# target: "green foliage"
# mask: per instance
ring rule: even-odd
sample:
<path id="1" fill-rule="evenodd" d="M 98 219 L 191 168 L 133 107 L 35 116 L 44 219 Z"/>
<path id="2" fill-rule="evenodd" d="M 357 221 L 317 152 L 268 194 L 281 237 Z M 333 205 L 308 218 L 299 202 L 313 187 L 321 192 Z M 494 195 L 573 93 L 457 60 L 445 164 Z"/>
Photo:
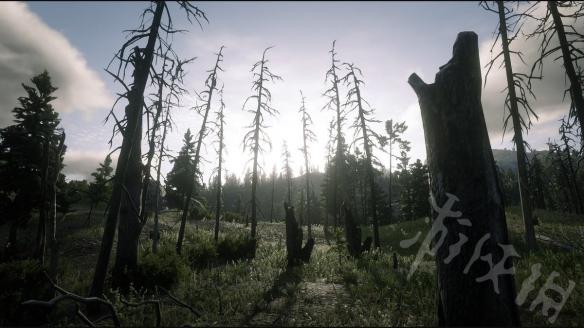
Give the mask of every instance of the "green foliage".
<path id="1" fill-rule="evenodd" d="M 205 231 L 200 230 L 195 233 L 187 234 L 184 252 L 187 261 L 192 268 L 204 268 L 217 260 L 217 252 L 212 233 Z"/>
<path id="2" fill-rule="evenodd" d="M 194 180 L 193 172 L 194 168 L 194 151 L 195 143 L 189 128 L 183 137 L 183 145 L 177 157 L 171 160 L 173 166 L 166 179 L 166 197 L 167 203 L 170 208 L 181 208 L 184 196 L 187 191 L 190 182 Z"/>
<path id="3" fill-rule="evenodd" d="M 240 234 L 234 234 L 224 235 L 217 244 L 217 253 L 219 258 L 224 261 L 237 261 L 243 259 L 252 259 L 255 255 L 256 250 L 257 246 L 257 240 L 252 238 L 248 235 L 239 233 Z"/>
<path id="4" fill-rule="evenodd" d="M 180 281 L 184 281 L 188 275 L 188 268 L 182 258 L 177 254 L 173 248 L 169 247 L 162 247 L 156 254 L 152 253 L 149 248 L 143 253 L 138 263 L 138 267 L 133 277 L 134 288 L 138 290 L 145 289 L 151 291 L 155 291 L 155 286 L 159 286 L 170 289 L 176 286 Z"/>
<path id="5" fill-rule="evenodd" d="M 228 222 L 243 223 L 241 224 L 245 223 L 245 219 L 241 214 L 234 212 L 225 212 L 223 215 L 223 221 Z"/>

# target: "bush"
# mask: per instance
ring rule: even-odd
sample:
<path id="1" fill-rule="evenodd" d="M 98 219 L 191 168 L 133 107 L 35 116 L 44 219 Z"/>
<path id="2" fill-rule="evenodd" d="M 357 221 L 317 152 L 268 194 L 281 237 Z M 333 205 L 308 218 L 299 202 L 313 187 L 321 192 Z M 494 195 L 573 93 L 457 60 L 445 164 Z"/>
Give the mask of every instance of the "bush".
<path id="1" fill-rule="evenodd" d="M 170 289 L 180 281 L 185 279 L 188 274 L 188 269 L 180 256 L 175 253 L 174 249 L 170 248 L 162 248 L 155 254 L 147 250 L 144 255 L 140 258 L 137 269 L 132 280 L 136 289 L 139 290 L 145 289 L 151 291 L 155 290 L 155 285 Z"/>
<path id="2" fill-rule="evenodd" d="M 184 254 L 188 262 L 192 268 L 202 268 L 211 264 L 217 260 L 217 250 L 212 236 L 210 232 L 197 231 L 196 233 L 187 235 L 187 241 L 184 250 Z"/>
<path id="3" fill-rule="evenodd" d="M 245 223 L 245 219 L 241 214 L 233 212 L 225 212 L 223 216 L 223 221 L 228 222 L 243 223 L 241 224 Z"/>
<path id="4" fill-rule="evenodd" d="M 33 320 L 39 320 L 39 316 L 25 316 L 19 311 L 24 309 L 19 306 L 21 302 L 31 299 L 47 299 L 51 297 L 51 287 L 43 273 L 43 269 L 36 260 L 28 259 L 24 260 L 0 263 L 0 307 L 2 310 L 0 316 L 0 326 L 22 324 L 22 323 L 35 325 L 40 323 Z M 25 322 L 20 320 L 25 318 Z"/>
<path id="5" fill-rule="evenodd" d="M 236 234 L 234 235 L 227 235 L 220 240 L 217 245 L 217 252 L 220 259 L 224 261 L 237 261 L 241 259 L 250 259 L 254 258 L 256 249 L 257 243 L 256 239 L 252 239 L 249 235 L 245 234 Z"/>

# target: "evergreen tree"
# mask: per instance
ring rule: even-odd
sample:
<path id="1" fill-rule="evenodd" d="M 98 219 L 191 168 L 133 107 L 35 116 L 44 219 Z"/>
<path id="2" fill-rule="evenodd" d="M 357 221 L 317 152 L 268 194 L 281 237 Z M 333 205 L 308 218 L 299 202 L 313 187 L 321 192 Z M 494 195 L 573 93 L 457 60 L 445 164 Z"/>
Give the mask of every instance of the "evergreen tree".
<path id="1" fill-rule="evenodd" d="M 89 184 L 88 189 L 88 195 L 90 202 L 90 207 L 86 221 L 86 223 L 89 227 L 92 213 L 94 207 L 98 205 L 98 203 L 107 201 L 111 195 L 111 181 L 113 170 L 111 165 L 112 161 L 109 153 L 102 164 L 101 162 L 95 172 L 91 173 L 94 179 L 94 181 Z"/>
<path id="2" fill-rule="evenodd" d="M 177 208 L 181 206 L 192 178 L 192 171 L 194 166 L 193 162 L 195 142 L 194 141 L 190 129 L 187 130 L 183 138 L 183 145 L 176 158 L 170 160 L 173 165 L 171 171 L 167 174 L 166 183 L 166 197 L 167 205 L 172 208 Z"/>

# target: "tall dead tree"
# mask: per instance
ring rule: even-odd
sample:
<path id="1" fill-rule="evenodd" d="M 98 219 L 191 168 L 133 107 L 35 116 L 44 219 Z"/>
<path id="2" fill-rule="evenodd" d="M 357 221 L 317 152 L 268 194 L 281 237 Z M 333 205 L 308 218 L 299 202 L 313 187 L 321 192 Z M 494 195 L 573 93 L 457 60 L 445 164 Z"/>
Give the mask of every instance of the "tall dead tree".
<path id="1" fill-rule="evenodd" d="M 434 221 L 439 220 L 440 240 L 432 249 L 436 259 L 438 282 L 438 326 L 511 326 L 520 324 L 515 298 L 515 284 L 513 276 L 506 271 L 512 267 L 511 257 L 514 253 L 509 246 L 503 199 L 481 104 L 481 70 L 479 58 L 478 36 L 473 32 L 460 32 L 454 45 L 452 59 L 439 70 L 433 84 L 426 84 L 414 73 L 407 80 L 418 96 L 424 130 L 432 199 L 436 206 L 443 207 L 441 215 L 436 209 L 432 215 Z M 498 275 L 495 281 L 498 291 L 488 282 L 477 282 L 477 278 L 491 272 L 494 263 L 503 265 L 506 274 Z M 474 258 L 477 247 L 481 254 L 489 254 L 489 261 Z M 450 254 L 455 245 L 461 245 L 460 252 Z M 458 213 L 468 221 L 456 220 Z"/>
<path id="2" fill-rule="evenodd" d="M 265 149 L 262 144 L 266 143 L 271 147 L 269 136 L 264 132 L 267 127 L 264 122 L 264 113 L 273 116 L 279 112 L 270 105 L 271 101 L 271 93 L 266 87 L 265 82 L 271 81 L 282 80 L 280 76 L 273 74 L 269 69 L 267 65 L 266 52 L 273 47 L 268 47 L 263 52 L 261 60 L 255 63 L 252 68 L 254 79 L 251 89 L 257 93 L 247 98 L 243 106 L 244 111 L 247 103 L 250 99 L 254 99 L 258 102 L 255 109 L 247 111 L 255 115 L 251 125 L 247 127 L 252 129 L 245 134 L 243 142 L 244 149 L 247 149 L 253 153 L 252 183 L 251 198 L 251 237 L 256 239 L 257 215 L 257 204 L 256 195 L 258 179 L 258 170 L 259 166 L 258 159 L 259 152 L 263 153 Z"/>
<path id="3" fill-rule="evenodd" d="M 193 165 L 192 177 L 189 177 L 189 184 L 183 206 L 181 220 L 176 247 L 176 252 L 180 255 L 184 237 L 187 217 L 188 217 L 193 195 L 196 195 L 196 180 L 198 179 L 199 173 L 200 152 L 207 130 L 207 121 L 211 106 L 213 93 L 217 88 L 217 77 L 218 71 L 222 71 L 220 64 L 222 61 L 222 51 L 224 47 L 221 46 L 217 55 L 215 64 L 212 70 L 208 71 L 209 74 L 205 82 L 206 90 L 200 93 L 199 97 L 203 104 L 194 108 L 200 113 L 202 112 L 203 118 L 197 140 Z"/>
<path id="4" fill-rule="evenodd" d="M 174 28 L 165 2 L 156 2 L 143 12 L 143 19 L 147 15 L 152 15 L 150 25 L 146 25 L 143 20 L 138 29 L 130 31 L 130 37 L 114 57 L 119 63 L 116 73 L 107 72 L 125 88 L 125 93 L 119 96 L 114 106 L 122 99 L 126 99 L 125 116 L 120 122 L 117 118 L 112 108 L 108 116 L 115 120 L 114 133 L 119 132 L 122 136 L 122 145 L 118 148 L 120 151 L 113 181 L 112 192 L 100 250 L 90 292 L 90 296 L 102 296 L 107 270 L 115 235 L 116 226 L 118 226 L 118 243 L 114 273 L 117 276 L 126 271 L 133 271 L 137 263 L 138 240 L 140 231 L 139 210 L 140 201 L 142 164 L 141 159 L 142 119 L 144 104 L 144 93 L 151 71 L 157 43 L 164 43 L 168 45 L 162 38 L 165 32 L 166 37 L 177 32 Z M 198 23 L 200 18 L 207 20 L 204 13 L 187 1 L 178 1 L 179 6 L 186 12 L 189 22 L 193 17 Z M 124 80 L 128 66 L 133 68 L 131 88 L 127 86 Z M 163 15 L 165 11 L 169 14 L 167 21 L 163 22 Z M 146 41 L 146 45 L 142 48 L 137 45 L 142 41 Z M 131 47 L 135 48 L 128 54 L 126 50 Z"/>
<path id="5" fill-rule="evenodd" d="M 487 65 L 488 69 L 485 78 L 485 84 L 489 72 L 502 55 L 505 69 L 507 85 L 505 89 L 507 93 L 503 107 L 508 111 L 504 124 L 504 130 L 507 130 L 507 122 L 511 119 L 514 134 L 513 139 L 516 149 L 519 188 L 522 213 L 525 229 L 525 238 L 527 246 L 531 251 L 537 248 L 533 221 L 533 215 L 527 169 L 528 161 L 525 148 L 527 143 L 523 140 L 523 129 L 528 130 L 532 124 L 531 115 L 537 117 L 528 103 L 527 96 L 531 91 L 528 84 L 528 76 L 522 73 L 513 72 L 511 53 L 521 58 L 521 53 L 510 49 L 511 44 L 517 37 L 522 28 L 518 24 L 519 20 L 513 10 L 505 6 L 504 1 L 497 1 L 497 9 L 492 9 L 488 2 L 481 2 L 482 7 L 489 11 L 497 13 L 499 21 L 496 40 L 500 38 L 502 49 Z M 520 106 L 525 111 L 526 120 L 520 112 Z M 509 37 L 508 32 L 516 32 Z M 494 42 L 491 51 L 496 44 Z"/>
<path id="6" fill-rule="evenodd" d="M 378 121 L 372 118 L 374 111 L 369 105 L 367 101 L 361 96 L 361 88 L 363 81 L 358 78 L 357 74 L 362 75 L 361 70 L 352 63 L 343 63 L 349 72 L 341 79 L 349 88 L 344 106 L 349 108 L 349 112 L 357 110 L 357 116 L 352 126 L 355 130 L 355 136 L 352 144 L 362 141 L 365 154 L 367 181 L 370 196 L 369 199 L 369 208 L 373 230 L 373 244 L 375 248 L 380 247 L 378 219 L 376 205 L 376 193 L 375 180 L 373 170 L 373 165 L 375 158 L 372 151 L 375 145 L 372 138 L 380 139 L 380 136 L 370 128 L 370 124 Z M 369 108 L 365 108 L 366 104 Z"/>
<path id="7" fill-rule="evenodd" d="M 543 17 L 535 17 L 531 11 L 531 6 L 522 16 L 534 19 L 538 22 L 536 29 L 531 33 L 527 35 L 528 38 L 537 37 L 541 37 L 540 50 L 540 54 L 538 58 L 533 64 L 531 71 L 530 78 L 542 79 L 543 61 L 550 56 L 554 56 L 554 60 L 561 58 L 565 69 L 566 76 L 570 84 L 569 88 L 565 91 L 570 95 L 571 100 L 570 113 L 570 117 L 575 118 L 579 124 L 581 141 L 584 146 L 584 99 L 583 93 L 584 79 L 579 63 L 584 57 L 584 53 L 582 50 L 582 42 L 584 42 L 584 35 L 576 29 L 576 22 L 580 22 L 584 14 L 584 6 L 581 2 L 575 1 L 548 1 L 546 13 Z M 551 42 L 555 35 L 557 38 L 557 44 Z M 566 23 L 566 21 L 572 21 L 572 24 Z M 558 51 L 562 52 L 558 57 L 557 53 Z M 534 74 L 537 67 L 538 74 Z M 565 10 L 561 13 L 560 8 Z"/>
<path id="8" fill-rule="evenodd" d="M 301 149 L 304 158 L 305 170 L 305 179 L 306 201 L 305 216 L 308 227 L 308 238 L 312 238 L 312 234 L 311 221 L 312 223 L 311 214 L 310 199 L 311 199 L 309 190 L 310 188 L 310 180 L 309 176 L 310 172 L 309 163 L 309 152 L 308 143 L 316 140 L 316 136 L 310 127 L 313 123 L 310 115 L 307 111 L 305 103 L 305 98 L 300 90 L 301 98 L 301 106 L 298 113 L 301 113 L 302 130 L 303 136 L 303 145 Z"/>
<path id="9" fill-rule="evenodd" d="M 341 209 L 340 204 L 346 201 L 345 185 L 343 183 L 345 175 L 345 159 L 344 155 L 345 143 L 342 131 L 342 125 L 346 118 L 341 106 L 339 91 L 339 83 L 341 82 L 336 72 L 340 69 L 337 65 L 338 61 L 335 57 L 335 46 L 336 40 L 332 42 L 332 47 L 329 52 L 331 55 L 331 66 L 327 72 L 325 77 L 325 81 L 330 81 L 331 87 L 326 90 L 324 94 L 329 100 L 325 107 L 335 112 L 336 137 L 336 150 L 334 163 L 335 169 L 335 173 L 333 181 L 333 198 L 332 202 L 335 209 L 334 216 L 334 222 L 337 227 L 339 224 L 339 219 L 341 215 Z"/>
<path id="10" fill-rule="evenodd" d="M 217 116 L 216 121 L 218 124 L 218 152 L 217 183 L 216 206 L 215 221 L 214 238 L 216 243 L 218 241 L 220 220 L 222 200 L 222 165 L 223 161 L 224 137 L 224 127 L 225 123 L 224 116 L 224 112 L 225 104 L 223 100 L 223 89 L 221 89 L 220 94 L 220 106 L 217 112 Z"/>
<path id="11" fill-rule="evenodd" d="M 271 198 L 270 217 L 270 223 L 274 222 L 273 221 L 274 209 L 274 201 L 275 191 L 276 171 L 276 167 L 274 164 L 271 176 Z"/>
<path id="12" fill-rule="evenodd" d="M 163 158 L 168 156 L 166 152 L 165 146 L 167 134 L 172 125 L 171 112 L 172 108 L 179 106 L 180 96 L 186 93 L 186 89 L 182 88 L 184 75 L 184 66 L 194 60 L 194 58 L 186 60 L 179 60 L 170 67 L 169 70 L 171 76 L 170 79 L 169 89 L 163 104 L 165 107 L 164 119 L 160 122 L 162 129 L 158 143 L 158 152 L 156 170 L 156 186 L 161 186 L 161 171 Z M 159 240 L 160 240 L 159 220 L 160 200 L 160 188 L 156 189 L 155 196 L 154 225 L 151 235 L 152 243 L 152 252 L 157 254 Z M 161 102 L 164 100 L 160 99 L 158 100 Z"/>
<path id="13" fill-rule="evenodd" d="M 387 144 L 389 147 L 389 165 L 388 170 L 389 172 L 388 191 L 389 220 L 392 221 L 393 214 L 392 201 L 392 169 L 393 165 L 392 161 L 394 157 L 399 160 L 404 157 L 406 152 L 410 150 L 409 141 L 402 139 L 402 135 L 407 129 L 407 125 L 405 125 L 405 121 L 403 122 L 394 122 L 390 119 L 385 122 L 385 128 L 388 136 L 384 138 L 382 144 L 383 145 Z M 394 155 L 394 151 L 393 147 L 395 143 L 401 149 L 401 157 Z"/>
<path id="14" fill-rule="evenodd" d="M 290 157 L 291 155 L 288 149 L 286 141 L 283 141 L 283 149 L 282 156 L 284 160 L 284 166 L 283 168 L 285 176 L 287 189 L 287 199 L 289 204 L 291 204 L 291 199 L 292 191 L 291 193 L 292 181 L 292 170 L 290 164 Z"/>

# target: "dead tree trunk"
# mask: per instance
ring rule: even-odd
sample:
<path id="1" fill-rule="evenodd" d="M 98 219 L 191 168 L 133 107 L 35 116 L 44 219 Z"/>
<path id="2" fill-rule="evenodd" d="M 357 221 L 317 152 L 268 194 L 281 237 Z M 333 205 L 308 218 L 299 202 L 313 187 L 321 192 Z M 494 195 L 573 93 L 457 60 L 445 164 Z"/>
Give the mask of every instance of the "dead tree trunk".
<path id="1" fill-rule="evenodd" d="M 351 212 L 345 204 L 343 204 L 342 209 L 343 207 L 345 226 L 345 236 L 347 244 L 347 248 L 349 253 L 352 257 L 360 257 L 361 253 L 365 251 L 369 251 L 371 246 L 372 240 L 371 236 L 367 238 L 362 245 L 361 242 L 361 229 L 355 222 L 352 216 Z"/>
<path id="2" fill-rule="evenodd" d="M 503 1 L 498 1 L 499 21 L 499 29 L 501 37 L 507 82 L 510 114 L 513 122 L 514 138 L 513 138 L 516 148 L 518 179 L 521 206 L 525 229 L 525 239 L 528 247 L 531 251 L 537 248 L 533 221 L 533 211 L 531 203 L 530 190 L 528 183 L 527 163 L 528 163 L 522 131 L 521 119 L 518 107 L 518 98 L 516 94 L 514 76 L 512 68 L 507 31 L 507 21 L 505 17 L 505 9 Z"/>
<path id="3" fill-rule="evenodd" d="M 288 268 L 303 263 L 308 263 L 310 259 L 311 253 L 315 242 L 313 238 L 308 238 L 306 244 L 302 247 L 303 232 L 294 215 L 294 208 L 285 203 L 284 205 L 286 216 L 285 215 L 286 227 L 286 239 L 287 261 Z"/>
<path id="4" fill-rule="evenodd" d="M 461 225 L 456 219 L 444 220 L 443 242 L 436 252 L 439 295 L 438 300 L 438 311 L 439 325 L 504 326 L 520 324 L 515 299 L 515 283 L 512 275 L 501 275 L 498 279 L 498 294 L 490 282 L 476 282 L 477 278 L 490 272 L 488 263 L 484 261 L 475 261 L 467 273 L 463 273 L 480 239 L 490 233 L 490 237 L 482 246 L 482 254 L 492 254 L 493 263 L 507 261 L 505 268 L 512 267 L 507 252 L 503 253 L 499 244 L 509 244 L 502 197 L 481 104 L 481 69 L 479 60 L 478 37 L 474 32 L 460 32 L 453 47 L 453 58 L 436 73 L 436 83 L 427 85 L 414 72 L 408 81 L 419 98 L 424 130 L 432 196 L 438 206 L 442 206 L 452 194 L 460 198 L 452 210 L 458 211 L 471 222 L 471 226 Z M 469 239 L 467 245 L 446 265 L 444 261 L 450 253 L 449 246 L 456 244 L 462 238 L 461 233 Z M 433 219 L 437 220 L 438 214 L 433 213 Z"/>
<path id="5" fill-rule="evenodd" d="M 584 129 L 584 97 L 582 89 L 582 85 L 574 67 L 572 56 L 564 27 L 564 24 L 561 17 L 562 17 L 558 10 L 556 1 L 548 1 L 547 5 L 553 18 L 554 26 L 560 45 L 562 53 L 563 62 L 566 72 L 566 74 L 570 82 L 570 93 L 572 101 L 572 106 L 574 115 L 579 122 L 581 129 Z M 584 143 L 584 133 L 581 133 L 581 139 Z"/>
<path id="6" fill-rule="evenodd" d="M 118 214 L 120 214 L 120 220 L 127 224 L 129 217 L 122 217 L 121 205 L 122 195 L 124 195 L 126 180 L 125 178 L 127 171 L 131 171 L 129 163 L 132 154 L 136 151 L 133 147 L 141 138 L 141 122 L 144 90 L 147 82 L 153 57 L 153 53 L 165 4 L 158 1 L 153 17 L 152 25 L 149 32 L 148 40 L 143 59 L 136 48 L 137 61 L 134 74 L 134 83 L 128 95 L 128 104 L 125 109 L 127 122 L 114 177 L 111 200 L 106 221 L 99 255 L 89 296 L 102 296 L 103 288 L 118 221 Z M 118 255 L 120 261 L 128 259 L 128 263 L 123 263 L 116 260 L 118 268 L 137 261 L 137 257 Z M 128 239 L 120 235 L 118 239 L 126 239 L 120 244 L 138 247 L 136 234 Z M 136 221 L 135 227 L 139 229 L 138 219 L 139 213 L 130 213 L 132 221 Z M 129 251 L 137 256 L 137 251 L 127 250 L 120 247 L 118 242 L 118 251 Z M 122 227 L 118 233 L 125 233 L 129 230 Z M 137 188 L 140 192 L 140 180 L 138 176 Z M 136 156 L 139 162 L 141 156 Z M 139 204 L 139 199 L 135 204 Z"/>

